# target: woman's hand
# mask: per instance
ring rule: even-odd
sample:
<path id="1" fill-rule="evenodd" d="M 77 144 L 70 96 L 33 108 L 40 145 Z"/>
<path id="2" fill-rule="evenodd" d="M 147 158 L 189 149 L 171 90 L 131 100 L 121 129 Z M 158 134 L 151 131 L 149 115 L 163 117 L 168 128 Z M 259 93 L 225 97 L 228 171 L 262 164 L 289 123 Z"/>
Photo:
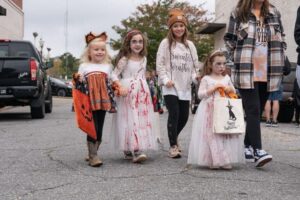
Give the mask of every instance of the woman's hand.
<path id="1" fill-rule="evenodd" d="M 170 81 L 167 82 L 166 85 L 167 88 L 170 88 L 174 86 L 174 82 L 170 80 Z"/>

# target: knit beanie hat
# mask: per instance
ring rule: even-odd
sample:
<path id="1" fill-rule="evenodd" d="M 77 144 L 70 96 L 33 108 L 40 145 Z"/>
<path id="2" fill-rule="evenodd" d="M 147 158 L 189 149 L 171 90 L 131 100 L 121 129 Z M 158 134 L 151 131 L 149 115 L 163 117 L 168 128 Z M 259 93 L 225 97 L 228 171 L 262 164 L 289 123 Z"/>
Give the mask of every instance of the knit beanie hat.
<path id="1" fill-rule="evenodd" d="M 186 27 L 188 23 L 186 18 L 183 12 L 183 11 L 180 10 L 175 8 L 176 9 L 171 9 L 169 12 L 169 18 L 167 24 L 170 29 L 172 25 L 177 22 L 182 22 Z"/>

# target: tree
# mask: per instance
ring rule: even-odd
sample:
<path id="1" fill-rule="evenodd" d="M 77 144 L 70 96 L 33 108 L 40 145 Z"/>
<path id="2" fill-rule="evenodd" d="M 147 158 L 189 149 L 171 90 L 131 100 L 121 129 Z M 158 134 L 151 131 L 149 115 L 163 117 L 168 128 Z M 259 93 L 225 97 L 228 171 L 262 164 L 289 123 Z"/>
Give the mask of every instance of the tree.
<path id="1" fill-rule="evenodd" d="M 61 66 L 63 69 L 64 76 L 65 75 L 67 75 L 68 78 L 72 77 L 72 74 L 78 71 L 79 61 L 79 59 L 78 59 L 71 54 L 72 53 L 67 52 L 65 53 L 59 57 L 61 61 L 62 61 Z"/>
<path id="2" fill-rule="evenodd" d="M 167 22 L 168 17 L 168 13 L 171 8 L 179 8 L 184 11 L 189 22 L 188 27 L 189 33 L 190 31 L 189 39 L 193 41 L 197 49 L 199 58 L 202 59 L 208 52 L 212 50 L 213 46 L 213 40 L 211 36 L 201 36 L 198 34 L 200 26 L 204 23 L 208 21 L 207 15 L 207 11 L 202 8 L 202 5 L 197 6 L 193 6 L 187 2 L 179 2 L 176 0 L 159 0 L 151 4 L 143 4 L 137 7 L 135 12 L 130 16 L 128 18 L 121 21 L 122 26 L 113 26 L 112 28 L 123 38 L 128 31 L 132 29 L 138 29 L 143 32 L 147 36 L 149 41 L 148 50 L 148 55 L 147 60 L 149 69 L 155 69 L 156 53 L 160 43 L 166 36 L 168 31 Z M 121 39 L 116 40 L 112 39 L 110 42 L 113 49 L 116 50 L 120 49 L 122 43 Z"/>
<path id="3" fill-rule="evenodd" d="M 65 77 L 66 73 L 68 78 L 72 77 L 72 74 L 77 72 L 78 70 L 79 64 L 79 60 L 70 53 L 68 52 L 65 53 L 58 57 L 50 59 L 53 64 L 53 67 L 49 69 L 49 75 L 53 76 L 54 77 L 60 78 Z"/>

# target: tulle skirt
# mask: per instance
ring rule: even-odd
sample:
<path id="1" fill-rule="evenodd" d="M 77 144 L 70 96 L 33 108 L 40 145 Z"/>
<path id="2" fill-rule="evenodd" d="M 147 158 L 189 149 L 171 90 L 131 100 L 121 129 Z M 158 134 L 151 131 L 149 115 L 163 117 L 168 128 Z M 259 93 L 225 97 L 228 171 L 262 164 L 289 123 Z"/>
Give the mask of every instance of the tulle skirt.
<path id="1" fill-rule="evenodd" d="M 203 99 L 200 104 L 194 117 L 191 140 L 189 147 L 188 160 L 188 164 L 193 164 L 201 166 L 209 166 L 219 167 L 224 166 L 229 164 L 240 163 L 245 163 L 244 155 L 243 140 L 243 135 L 226 135 L 214 134 L 212 130 L 213 120 L 213 102 L 212 97 L 208 99 Z"/>
<path id="2" fill-rule="evenodd" d="M 112 130 L 114 137 L 114 148 L 125 151 L 132 151 L 157 150 L 157 144 L 156 135 L 155 131 L 159 131 L 154 123 L 155 123 L 155 119 L 151 97 L 149 89 L 146 80 L 142 79 L 122 79 L 121 84 L 129 89 L 129 94 L 125 97 L 120 97 L 116 98 L 117 108 L 117 113 L 115 113 L 113 117 Z"/>

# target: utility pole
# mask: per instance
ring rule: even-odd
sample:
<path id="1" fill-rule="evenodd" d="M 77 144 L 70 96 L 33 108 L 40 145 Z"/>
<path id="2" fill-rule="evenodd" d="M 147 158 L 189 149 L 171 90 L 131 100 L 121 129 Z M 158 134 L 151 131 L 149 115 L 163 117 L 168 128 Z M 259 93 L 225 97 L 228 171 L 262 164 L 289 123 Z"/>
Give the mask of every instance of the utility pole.
<path id="1" fill-rule="evenodd" d="M 65 52 L 68 53 L 68 0 L 66 0 L 66 6 L 65 21 Z M 67 59 L 66 62 L 66 71 L 65 80 L 69 79 L 68 78 L 68 58 L 65 59 Z"/>

